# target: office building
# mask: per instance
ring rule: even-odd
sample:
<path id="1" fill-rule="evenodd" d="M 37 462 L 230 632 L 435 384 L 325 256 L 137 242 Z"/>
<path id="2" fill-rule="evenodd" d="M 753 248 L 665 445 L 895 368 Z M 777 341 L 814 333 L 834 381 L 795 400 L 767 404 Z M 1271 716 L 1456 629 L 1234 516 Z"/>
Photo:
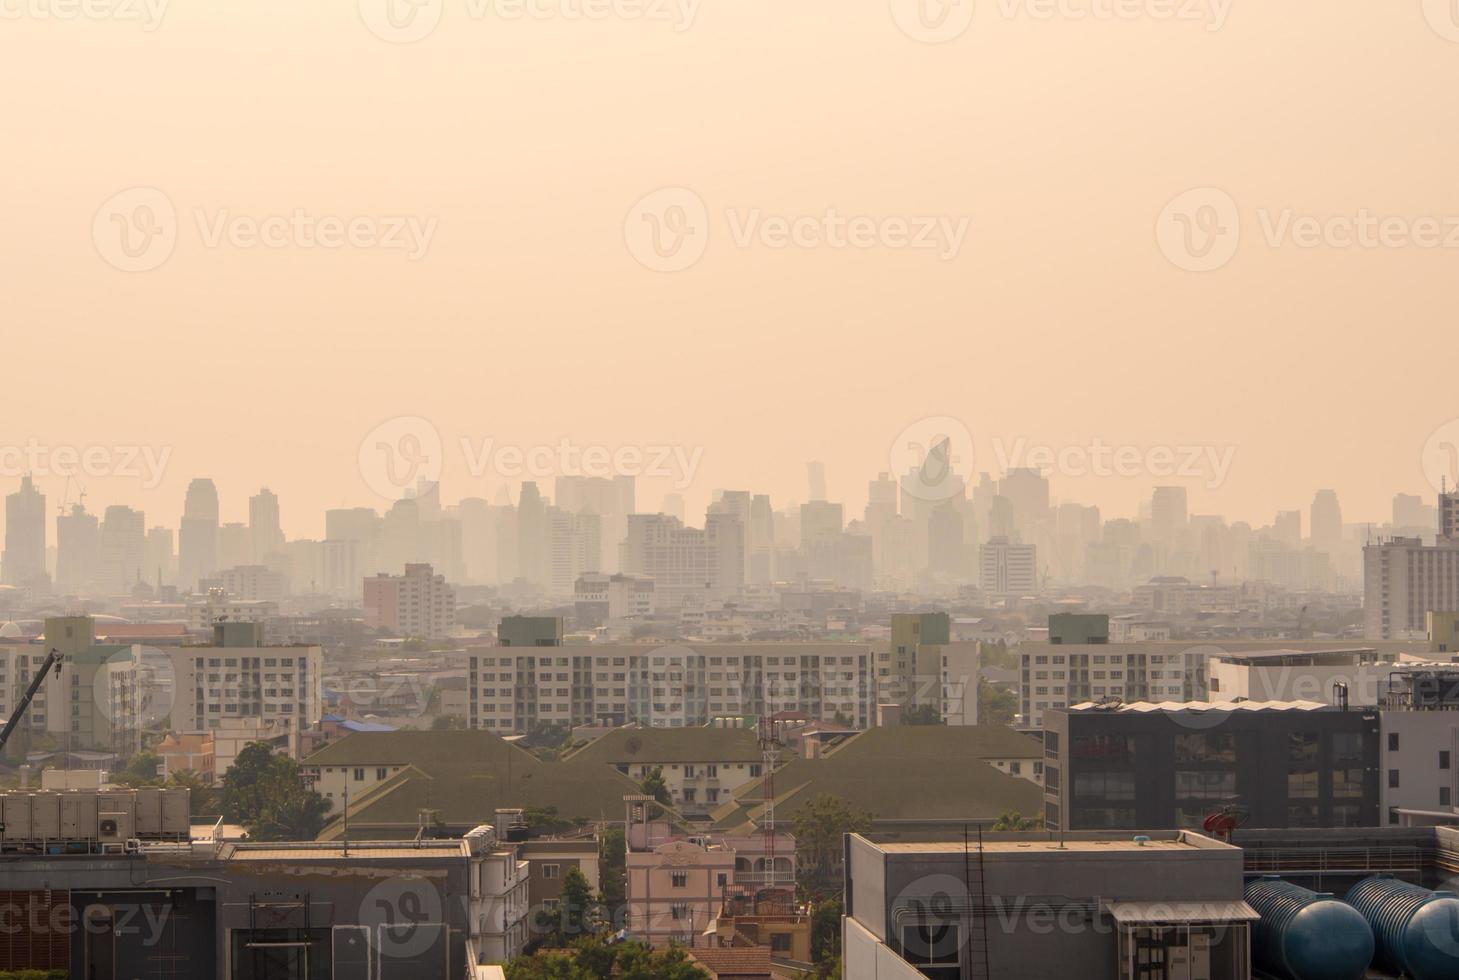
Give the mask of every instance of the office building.
<path id="1" fill-rule="evenodd" d="M 1459 609 L 1459 540 L 1440 539 L 1435 545 L 1425 545 L 1420 538 L 1397 537 L 1364 547 L 1364 615 L 1365 637 L 1370 640 L 1413 639 L 1425 637 L 1428 612 Z"/>
<path id="2" fill-rule="evenodd" d="M 1139 980 L 1183 978 L 1206 980 L 1247 980 L 1251 975 L 1251 925 L 1258 916 L 1244 900 L 1243 855 L 1239 849 L 1197 834 L 1164 831 L 1138 838 L 1080 833 L 1056 840 L 1030 834 L 964 834 L 906 839 L 902 835 L 850 834 L 845 843 L 845 915 L 843 919 L 843 974 L 846 980 L 1036 980 Z"/>
<path id="3" fill-rule="evenodd" d="M 114 505 L 106 508 L 99 530 L 99 547 L 97 589 L 104 594 L 126 594 L 144 579 L 144 565 L 146 557 L 146 532 L 145 515 L 126 506 Z"/>
<path id="4" fill-rule="evenodd" d="M 179 534 L 179 585 L 184 589 L 196 589 L 204 579 L 211 577 L 218 568 L 219 526 L 219 508 L 217 491 L 211 479 L 198 478 L 191 481 L 187 490 Z"/>
<path id="5" fill-rule="evenodd" d="M 1037 561 L 1035 545 L 1011 542 L 1007 537 L 994 537 L 980 547 L 980 588 L 989 595 L 1015 598 L 1037 593 Z"/>
<path id="6" fill-rule="evenodd" d="M 91 592 L 100 575 L 99 522 L 97 517 L 87 512 L 82 504 L 74 504 L 69 513 L 57 517 L 57 543 L 56 584 L 58 591 L 64 594 L 80 595 Z"/>
<path id="7" fill-rule="evenodd" d="M 1317 702 L 1243 702 L 1080 704 L 1045 714 L 1045 820 L 1048 827 L 1069 830 L 1134 830 L 1150 828 L 1200 828 L 1209 816 L 1238 805 L 1253 827 L 1374 827 L 1380 824 L 1379 752 L 1380 724 L 1376 708 L 1344 710 Z"/>
<path id="8" fill-rule="evenodd" d="M 6 497 L 6 515 L 4 549 L 0 556 L 0 582 L 9 585 L 34 586 L 46 580 L 46 498 L 36 487 L 31 475 L 22 476 L 20 488 Z"/>
<path id="9" fill-rule="evenodd" d="M 265 644 L 262 624 L 231 621 L 214 625 L 214 640 L 212 646 L 171 648 L 164 652 L 171 666 L 173 698 L 171 726 L 183 732 L 201 732 L 230 727 L 246 722 L 282 731 L 317 725 L 323 714 L 323 655 L 320 646 Z"/>
<path id="10" fill-rule="evenodd" d="M 740 594 L 744 580 L 744 528 L 734 514 L 712 513 L 707 516 L 705 529 L 686 527 L 676 518 L 662 514 L 629 516 L 623 550 L 622 570 L 626 573 L 651 577 L 654 582 L 655 612 L 677 613 L 688 597 L 710 601 L 729 601 Z"/>
<path id="11" fill-rule="evenodd" d="M 250 498 L 248 532 L 250 540 L 249 555 L 245 560 L 244 564 L 265 564 L 270 557 L 282 549 L 284 542 L 284 535 L 281 527 L 279 498 L 266 487 Z"/>

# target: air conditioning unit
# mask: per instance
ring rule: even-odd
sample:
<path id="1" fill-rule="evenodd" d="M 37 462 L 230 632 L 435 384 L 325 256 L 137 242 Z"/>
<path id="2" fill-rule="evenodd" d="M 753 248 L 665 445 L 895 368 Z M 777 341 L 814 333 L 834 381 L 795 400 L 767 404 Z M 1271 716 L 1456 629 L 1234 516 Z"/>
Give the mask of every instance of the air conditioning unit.
<path id="1" fill-rule="evenodd" d="M 132 813 L 122 812 L 103 812 L 98 815 L 98 840 L 103 843 L 122 844 L 135 836 L 134 820 Z"/>

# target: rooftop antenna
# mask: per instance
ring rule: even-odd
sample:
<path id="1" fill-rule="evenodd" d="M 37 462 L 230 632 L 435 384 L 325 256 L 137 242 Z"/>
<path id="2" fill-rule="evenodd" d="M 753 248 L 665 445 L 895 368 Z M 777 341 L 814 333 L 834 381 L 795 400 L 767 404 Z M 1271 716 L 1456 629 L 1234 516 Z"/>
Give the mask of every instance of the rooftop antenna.
<path id="1" fill-rule="evenodd" d="M 766 838 L 767 879 L 765 883 L 767 890 L 776 887 L 776 839 L 774 773 L 779 761 L 781 743 L 778 731 L 773 720 L 762 713 L 759 723 L 759 740 L 765 771 L 765 806 L 762 821 L 762 828 Z"/>
<path id="2" fill-rule="evenodd" d="M 343 855 L 348 858 L 349 852 L 349 830 L 348 826 L 349 806 L 349 798 L 348 781 L 346 779 L 343 794 Z"/>

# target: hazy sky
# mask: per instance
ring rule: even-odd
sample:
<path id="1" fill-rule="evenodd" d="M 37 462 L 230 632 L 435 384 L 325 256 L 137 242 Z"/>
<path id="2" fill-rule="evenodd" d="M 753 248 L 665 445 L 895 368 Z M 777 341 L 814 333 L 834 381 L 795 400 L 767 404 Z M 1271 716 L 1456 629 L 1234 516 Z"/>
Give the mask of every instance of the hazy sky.
<path id="1" fill-rule="evenodd" d="M 378 424 L 401 415 L 427 418 L 444 441 L 444 498 L 495 494 L 506 478 L 471 465 L 459 443 L 703 449 L 687 499 L 693 517 L 716 486 L 745 487 L 804 500 L 806 459 L 826 461 L 832 494 L 859 515 L 868 479 L 887 467 L 901 432 L 926 417 L 956 417 L 974 436 L 977 470 L 997 469 L 997 446 L 1207 447 L 1232 454 L 1224 480 L 1053 474 L 1054 492 L 1126 516 L 1157 482 L 1189 485 L 1192 510 L 1266 523 L 1278 508 L 1307 508 L 1316 487 L 1337 487 L 1348 519 L 1386 519 L 1394 491 L 1428 493 L 1425 441 L 1458 413 L 1453 289 L 1459 267 L 1459 34 L 1445 2 L 1177 0 L 980 0 L 960 35 L 967 8 L 931 0 L 684 0 L 448 0 L 384 20 L 383 0 L 173 0 L 86 0 L 108 20 L 73 16 L 78 0 L 0 0 L 4 381 L 1 444 L 170 450 L 161 484 L 147 491 L 138 476 L 84 477 L 94 509 L 118 501 L 146 508 L 149 524 L 176 524 L 189 478 L 214 477 L 226 520 L 246 519 L 246 495 L 266 483 L 281 495 L 289 534 L 319 536 L 325 506 L 384 503 L 359 470 L 360 443 Z M 645 481 L 639 505 L 656 506 L 668 481 Z M 381 39 L 430 26 L 414 44 Z M 54 511 L 65 480 L 44 478 Z"/>

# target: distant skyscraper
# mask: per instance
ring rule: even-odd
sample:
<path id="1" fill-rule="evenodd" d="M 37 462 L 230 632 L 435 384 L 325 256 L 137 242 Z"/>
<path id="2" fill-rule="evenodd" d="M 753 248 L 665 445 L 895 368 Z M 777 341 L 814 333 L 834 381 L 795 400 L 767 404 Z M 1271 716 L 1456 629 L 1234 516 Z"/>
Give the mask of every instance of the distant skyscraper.
<path id="1" fill-rule="evenodd" d="M 6 525 L 4 551 L 0 558 L 0 581 L 13 585 L 29 585 L 45 580 L 46 573 L 46 497 L 35 487 L 31 475 L 22 477 L 20 489 L 6 497 Z"/>
<path id="2" fill-rule="evenodd" d="M 1337 553 L 1342 544 L 1342 514 L 1336 491 L 1325 489 L 1317 492 L 1311 507 L 1310 518 L 1310 530 L 1312 547 L 1331 554 Z"/>
<path id="3" fill-rule="evenodd" d="M 122 594 L 128 592 L 143 580 L 146 534 L 144 513 L 122 505 L 114 505 L 106 508 L 99 530 L 99 590 L 105 594 Z"/>
<path id="4" fill-rule="evenodd" d="M 88 514 L 82 504 L 74 504 L 69 514 L 63 514 L 57 518 L 57 553 L 56 584 L 59 591 L 66 594 L 86 594 L 94 587 L 99 570 L 99 523 L 96 515 Z"/>
<path id="5" fill-rule="evenodd" d="M 815 501 L 823 501 L 827 499 L 827 485 L 825 464 L 817 461 L 807 463 L 808 485 L 810 500 Z"/>
<path id="6" fill-rule="evenodd" d="M 1277 513 L 1273 528 L 1274 535 L 1278 541 L 1289 548 L 1296 549 L 1301 547 L 1302 537 L 1302 518 L 1300 510 L 1282 511 Z"/>
<path id="7" fill-rule="evenodd" d="M 547 504 L 534 481 L 525 481 L 522 486 L 517 510 L 518 542 L 518 574 L 530 583 L 546 588 L 550 585 L 549 578 Z"/>
<path id="8" fill-rule="evenodd" d="M 219 506 L 216 488 L 212 480 L 200 478 L 192 481 L 188 487 L 179 536 L 179 585 L 185 589 L 195 589 L 201 580 L 211 577 L 218 569 Z"/>
<path id="9" fill-rule="evenodd" d="M 994 537 L 980 548 L 980 586 L 984 592 L 995 595 L 1020 596 L 1035 593 L 1037 586 L 1037 570 L 1036 549 L 1034 545 L 1013 543 L 1003 537 Z"/>
<path id="10" fill-rule="evenodd" d="M 1184 487 L 1171 486 L 1155 487 L 1151 501 L 1151 528 L 1153 540 L 1165 544 L 1173 544 L 1178 534 L 1185 529 L 1188 522 L 1188 511 L 1187 492 Z"/>
<path id="11" fill-rule="evenodd" d="M 143 576 L 149 584 L 156 586 L 165 586 L 175 584 L 176 575 L 175 533 L 171 528 L 160 526 L 149 528 L 147 534 Z"/>
<path id="12" fill-rule="evenodd" d="M 251 542 L 251 561 L 255 564 L 264 564 L 269 555 L 279 551 L 284 543 L 284 535 L 281 527 L 279 498 L 266 487 L 250 498 L 249 515 L 249 527 Z"/>

